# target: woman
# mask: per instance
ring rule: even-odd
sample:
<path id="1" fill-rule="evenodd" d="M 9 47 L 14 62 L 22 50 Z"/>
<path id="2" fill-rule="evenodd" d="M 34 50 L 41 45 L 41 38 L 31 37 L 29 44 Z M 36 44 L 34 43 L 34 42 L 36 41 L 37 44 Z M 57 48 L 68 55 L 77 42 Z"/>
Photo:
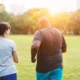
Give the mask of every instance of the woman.
<path id="1" fill-rule="evenodd" d="M 18 63 L 18 58 L 16 52 L 16 45 L 12 40 L 8 39 L 7 39 L 10 33 L 11 26 L 9 24 L 2 22 L 0 22 L 0 80 L 17 80 L 17 78 L 16 69 L 14 64 L 13 61 L 16 63 Z M 13 56 L 13 60 L 12 58 Z"/>

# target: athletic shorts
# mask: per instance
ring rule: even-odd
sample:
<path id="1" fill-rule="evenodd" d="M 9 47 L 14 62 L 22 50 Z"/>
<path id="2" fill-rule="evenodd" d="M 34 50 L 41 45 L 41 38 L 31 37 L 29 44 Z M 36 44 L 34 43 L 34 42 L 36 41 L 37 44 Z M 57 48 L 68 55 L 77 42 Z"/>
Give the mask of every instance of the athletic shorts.
<path id="1" fill-rule="evenodd" d="M 0 80 L 17 80 L 17 74 L 16 73 L 14 74 L 9 75 L 1 77 L 0 76 Z"/>
<path id="2" fill-rule="evenodd" d="M 63 69 L 61 68 L 57 68 L 55 69 L 45 73 L 42 73 L 36 72 L 36 80 L 62 80 L 62 75 Z"/>

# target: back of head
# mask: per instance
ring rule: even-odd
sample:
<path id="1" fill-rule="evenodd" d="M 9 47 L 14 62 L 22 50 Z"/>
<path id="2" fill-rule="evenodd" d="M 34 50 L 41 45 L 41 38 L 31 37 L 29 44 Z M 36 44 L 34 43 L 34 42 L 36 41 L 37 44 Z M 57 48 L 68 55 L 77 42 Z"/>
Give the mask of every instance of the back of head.
<path id="1" fill-rule="evenodd" d="M 3 22 L 0 22 L 0 35 L 4 35 L 4 32 L 12 27 L 7 23 Z"/>
<path id="2" fill-rule="evenodd" d="M 42 28 L 50 26 L 50 22 L 47 16 L 46 18 L 45 16 L 41 18 L 40 18 L 39 22 L 40 26 L 40 28 Z"/>

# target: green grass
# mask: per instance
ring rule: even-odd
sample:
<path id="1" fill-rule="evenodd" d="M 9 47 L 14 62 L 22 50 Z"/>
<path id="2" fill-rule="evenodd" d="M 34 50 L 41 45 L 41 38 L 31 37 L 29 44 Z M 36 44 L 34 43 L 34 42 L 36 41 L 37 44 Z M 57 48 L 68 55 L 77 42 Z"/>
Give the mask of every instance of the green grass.
<path id="1" fill-rule="evenodd" d="M 34 36 L 28 35 L 12 35 L 11 34 L 10 39 L 14 40 L 15 44 L 16 42 L 17 47 L 17 51 L 19 59 L 19 63 L 17 64 L 16 64 L 18 75 L 18 80 L 36 80 L 35 75 L 35 65 L 37 64 L 32 64 L 30 58 L 30 49 L 33 37 Z M 65 53 L 63 53 L 63 57 L 64 63 L 63 61 L 64 65 L 63 80 L 80 80 L 80 36 L 65 36 L 65 37 L 67 44 L 67 52 Z"/>

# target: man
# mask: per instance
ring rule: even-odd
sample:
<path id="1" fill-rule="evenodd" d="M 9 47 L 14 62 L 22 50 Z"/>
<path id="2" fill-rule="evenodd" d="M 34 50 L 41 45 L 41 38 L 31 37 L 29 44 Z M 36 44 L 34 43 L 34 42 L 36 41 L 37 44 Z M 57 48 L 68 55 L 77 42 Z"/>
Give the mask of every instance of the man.
<path id="1" fill-rule="evenodd" d="M 37 80 L 62 80 L 63 65 L 62 62 L 63 62 L 62 57 L 62 52 L 66 52 L 66 43 L 64 38 L 59 30 L 55 28 L 52 28 L 50 24 L 49 19 L 46 17 L 42 17 L 39 22 L 40 26 L 41 29 L 35 32 L 33 41 L 31 49 L 31 59 L 32 63 L 35 63 L 36 59 L 36 58 L 35 58 L 37 54 L 37 60 L 36 72 L 36 76 Z"/>

